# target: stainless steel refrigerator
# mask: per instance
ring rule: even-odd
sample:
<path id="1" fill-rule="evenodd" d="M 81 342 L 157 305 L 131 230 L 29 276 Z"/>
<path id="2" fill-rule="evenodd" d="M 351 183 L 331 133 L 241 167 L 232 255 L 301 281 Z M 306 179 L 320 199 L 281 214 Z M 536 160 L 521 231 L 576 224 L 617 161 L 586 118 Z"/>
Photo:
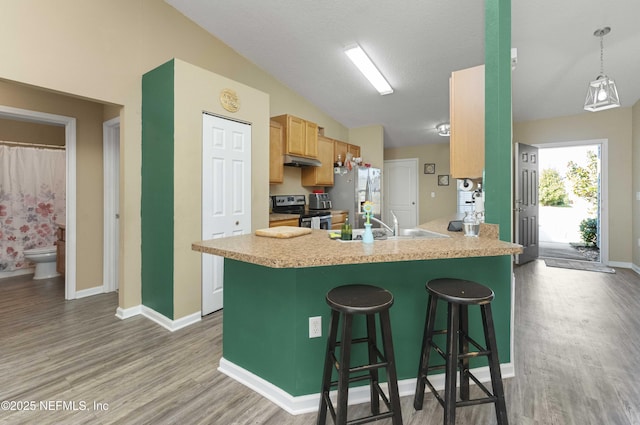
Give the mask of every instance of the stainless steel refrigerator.
<path id="1" fill-rule="evenodd" d="M 328 189 L 328 193 L 331 201 L 333 209 L 348 210 L 350 222 L 353 228 L 364 228 L 362 206 L 366 200 L 373 202 L 373 213 L 376 218 L 381 219 L 381 171 L 379 168 L 361 167 L 355 167 L 349 172 L 345 167 L 335 168 L 334 179 L 334 186 Z M 381 226 L 377 223 L 372 221 L 372 227 L 376 228 Z"/>

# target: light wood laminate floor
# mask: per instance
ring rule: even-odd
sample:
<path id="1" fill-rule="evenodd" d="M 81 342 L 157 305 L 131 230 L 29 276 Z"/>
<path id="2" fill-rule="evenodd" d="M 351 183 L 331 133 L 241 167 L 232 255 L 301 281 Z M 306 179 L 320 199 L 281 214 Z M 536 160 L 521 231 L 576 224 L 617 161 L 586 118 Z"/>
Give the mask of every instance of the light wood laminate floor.
<path id="1" fill-rule="evenodd" d="M 118 301 L 115 292 L 72 301 L 64 301 L 64 283 L 59 279 L 33 281 L 28 277 L 0 280 L 0 401 L 29 402 L 47 401 L 51 410 L 19 411 L 0 410 L 0 424 L 135 424 L 298 425 L 314 423 L 315 414 L 291 416 L 267 400 L 215 370 L 221 354 L 222 312 L 209 315 L 199 323 L 173 333 L 140 316 L 121 321 L 114 316 Z M 516 267 L 515 352 L 516 377 L 504 380 L 511 425 L 640 425 L 640 278 L 631 270 L 619 269 L 615 275 L 544 267 L 542 260 Z M 408 425 L 442 424 L 442 408 L 427 394 L 423 410 L 415 413 L 410 396 L 402 398 L 403 422 Z M 458 425 L 495 424 L 493 406 L 485 405 L 458 409 Z M 351 408 L 353 415 L 363 414 L 365 406 Z M 103 404 L 103 409 L 94 409 L 94 402 Z M 392 423 L 388 420 L 377 422 L 383 425 Z"/>

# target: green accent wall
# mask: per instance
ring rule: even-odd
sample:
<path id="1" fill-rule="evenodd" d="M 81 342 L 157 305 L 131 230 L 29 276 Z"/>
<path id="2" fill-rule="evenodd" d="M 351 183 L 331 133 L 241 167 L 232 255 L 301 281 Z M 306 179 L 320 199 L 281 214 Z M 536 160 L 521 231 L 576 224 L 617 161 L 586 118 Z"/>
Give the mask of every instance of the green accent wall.
<path id="1" fill-rule="evenodd" d="M 399 379 L 415 379 L 426 312 L 427 294 L 424 284 L 431 279 L 441 277 L 471 279 L 493 288 L 496 296 L 492 304 L 501 364 L 510 362 L 510 277 L 509 279 L 511 256 L 364 264 L 296 269 L 276 269 L 225 259 L 225 277 L 224 308 L 223 358 L 257 375 L 294 396 L 319 393 L 326 340 L 329 326 L 330 309 L 325 301 L 325 294 L 333 287 L 346 284 L 366 283 L 384 287 L 394 294 L 394 304 L 390 311 L 395 354 Z M 479 307 L 470 309 L 470 332 L 479 342 L 484 342 Z M 308 317 L 321 316 L 323 333 L 321 338 L 308 339 Z M 446 304 L 442 303 L 438 308 L 439 327 L 445 328 Z M 364 319 L 354 322 L 355 332 L 364 332 Z M 472 367 L 486 366 L 486 358 L 476 360 Z M 365 353 L 362 349 L 358 354 L 364 362 Z"/>
<path id="2" fill-rule="evenodd" d="M 174 61 L 172 60 L 142 75 L 142 179 L 141 214 L 142 263 L 141 267 L 142 293 L 142 304 L 158 312 L 170 319 L 174 319 L 173 298 L 173 281 L 174 267 L 173 263 L 174 205 Z"/>
<path id="3" fill-rule="evenodd" d="M 487 223 L 495 223 L 500 225 L 500 240 L 511 241 L 512 212 L 512 109 L 511 84 L 511 0 L 485 0 L 485 178 L 484 182 L 486 219 Z"/>

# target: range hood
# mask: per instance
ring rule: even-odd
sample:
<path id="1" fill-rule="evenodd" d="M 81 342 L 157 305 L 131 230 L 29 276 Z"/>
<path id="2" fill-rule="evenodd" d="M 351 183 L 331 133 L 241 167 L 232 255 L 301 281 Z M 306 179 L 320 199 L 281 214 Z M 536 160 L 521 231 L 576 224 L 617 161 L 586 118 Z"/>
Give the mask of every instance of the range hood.
<path id="1" fill-rule="evenodd" d="M 306 166 L 320 166 L 322 165 L 320 161 L 316 159 L 307 158 L 293 155 L 286 154 L 284 157 L 284 165 L 287 166 L 301 167 Z"/>

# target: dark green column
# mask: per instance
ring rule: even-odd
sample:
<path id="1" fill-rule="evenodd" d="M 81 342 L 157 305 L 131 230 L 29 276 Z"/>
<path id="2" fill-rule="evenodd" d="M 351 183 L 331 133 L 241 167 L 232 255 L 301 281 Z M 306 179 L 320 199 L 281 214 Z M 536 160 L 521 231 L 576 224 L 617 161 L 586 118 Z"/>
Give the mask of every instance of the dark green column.
<path id="1" fill-rule="evenodd" d="M 511 93 L 511 0 L 485 0 L 485 7 L 485 179 L 484 184 L 485 196 L 486 222 L 500 224 L 500 240 L 511 241 L 512 211 L 512 190 L 511 186 L 512 174 L 512 118 Z"/>

